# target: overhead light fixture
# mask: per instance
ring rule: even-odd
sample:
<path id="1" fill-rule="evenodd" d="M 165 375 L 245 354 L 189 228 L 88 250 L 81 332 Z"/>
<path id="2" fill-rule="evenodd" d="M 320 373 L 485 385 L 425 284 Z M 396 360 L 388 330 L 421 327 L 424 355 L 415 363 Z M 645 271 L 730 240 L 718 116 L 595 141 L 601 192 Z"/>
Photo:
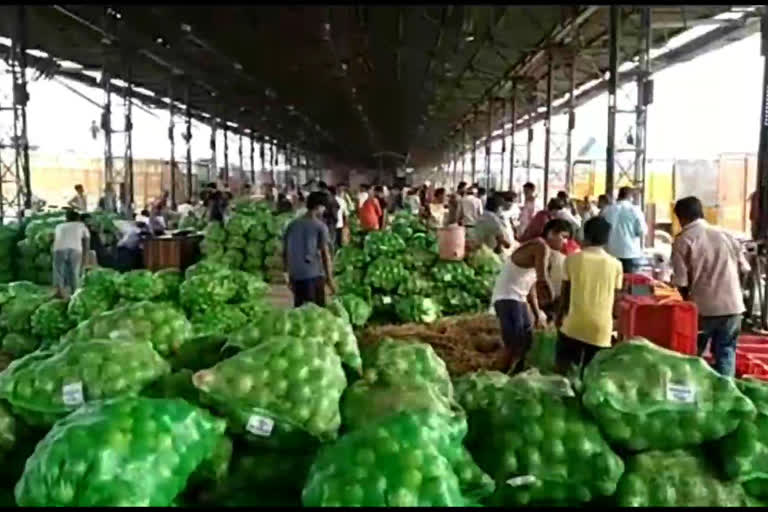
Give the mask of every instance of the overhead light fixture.
<path id="1" fill-rule="evenodd" d="M 465 37 L 465 41 L 467 42 L 471 42 L 474 41 L 475 37 L 474 35 L 469 35 Z"/>
<path id="2" fill-rule="evenodd" d="M 182 31 L 187 33 L 191 33 L 191 27 L 189 24 L 183 23 L 181 25 L 181 29 Z"/>

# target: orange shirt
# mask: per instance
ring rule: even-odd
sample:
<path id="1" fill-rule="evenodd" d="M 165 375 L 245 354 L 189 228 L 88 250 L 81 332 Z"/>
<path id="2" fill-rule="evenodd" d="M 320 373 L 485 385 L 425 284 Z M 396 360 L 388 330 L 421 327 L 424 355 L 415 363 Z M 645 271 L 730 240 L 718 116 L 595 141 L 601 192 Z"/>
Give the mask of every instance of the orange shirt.
<path id="1" fill-rule="evenodd" d="M 362 205 L 358 211 L 361 225 L 365 230 L 378 230 L 380 226 L 379 221 L 383 213 L 377 197 L 370 196 Z"/>

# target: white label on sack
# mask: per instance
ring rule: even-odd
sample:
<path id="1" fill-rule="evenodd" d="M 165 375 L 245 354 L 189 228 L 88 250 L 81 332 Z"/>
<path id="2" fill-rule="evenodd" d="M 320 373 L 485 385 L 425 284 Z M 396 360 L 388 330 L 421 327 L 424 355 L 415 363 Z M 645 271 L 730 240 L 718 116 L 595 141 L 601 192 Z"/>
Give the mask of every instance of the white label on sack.
<path id="1" fill-rule="evenodd" d="M 667 400 L 682 403 L 694 403 L 696 399 L 696 388 L 693 386 L 677 383 L 667 382 L 666 393 Z"/>
<path id="2" fill-rule="evenodd" d="M 389 296 L 385 296 L 383 297 L 382 298 L 382 304 L 389 304 L 392 302 L 392 298 Z"/>
<path id="3" fill-rule="evenodd" d="M 514 477 L 507 480 L 506 484 L 512 487 L 516 487 L 521 486 L 534 484 L 538 481 L 535 475 L 524 475 L 522 476 Z"/>
<path id="4" fill-rule="evenodd" d="M 251 415 L 248 420 L 246 427 L 247 431 L 255 435 L 263 437 L 269 437 L 271 434 L 274 427 L 274 420 L 260 415 Z"/>
<path id="5" fill-rule="evenodd" d="M 84 403 L 84 399 L 82 385 L 81 381 L 76 382 L 64 385 L 62 389 L 62 398 L 65 405 L 70 406 L 76 406 Z"/>

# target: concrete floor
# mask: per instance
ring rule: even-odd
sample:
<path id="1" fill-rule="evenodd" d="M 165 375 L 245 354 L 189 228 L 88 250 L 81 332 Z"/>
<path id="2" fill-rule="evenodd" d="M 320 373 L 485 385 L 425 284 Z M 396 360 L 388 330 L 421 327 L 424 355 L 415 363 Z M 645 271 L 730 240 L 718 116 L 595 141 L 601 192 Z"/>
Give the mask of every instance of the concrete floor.
<path id="1" fill-rule="evenodd" d="M 292 307 L 293 301 L 293 297 L 292 293 L 286 285 L 280 284 L 270 284 L 269 290 L 267 294 L 267 300 L 274 306 L 280 308 L 288 308 Z"/>

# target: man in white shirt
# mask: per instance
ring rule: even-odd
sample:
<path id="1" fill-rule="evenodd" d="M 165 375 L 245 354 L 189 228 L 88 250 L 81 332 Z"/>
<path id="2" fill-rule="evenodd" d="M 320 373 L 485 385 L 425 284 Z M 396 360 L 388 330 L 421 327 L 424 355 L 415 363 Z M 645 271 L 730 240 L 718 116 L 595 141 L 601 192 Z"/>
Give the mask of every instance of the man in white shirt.
<path id="1" fill-rule="evenodd" d="M 83 187 L 80 183 L 75 186 L 76 195 L 68 201 L 68 207 L 78 210 L 82 213 L 86 212 L 87 208 L 87 199 Z"/>
<path id="2" fill-rule="evenodd" d="M 476 196 L 477 192 L 477 188 L 473 187 L 468 190 L 464 196 L 459 199 L 458 212 L 458 218 L 459 224 L 467 228 L 472 228 L 483 213 L 484 207 L 480 199 Z"/>
<path id="3" fill-rule="evenodd" d="M 535 214 L 538 210 L 536 203 L 535 185 L 530 182 L 523 185 L 523 194 L 524 198 L 523 205 L 520 210 L 519 220 L 519 224 L 517 228 L 517 233 L 520 234 L 524 233 L 528 225 Z"/>
<path id="4" fill-rule="evenodd" d="M 631 187 L 620 187 L 617 202 L 604 208 L 600 214 L 612 225 L 608 243 L 605 248 L 608 253 L 621 261 L 624 273 L 637 273 L 643 253 L 641 246 L 641 241 L 648 231 L 645 219 L 639 209 L 633 203 L 635 192 Z"/>
<path id="5" fill-rule="evenodd" d="M 53 246 L 53 283 L 60 297 L 68 298 L 78 287 L 81 270 L 85 265 L 89 247 L 90 236 L 86 225 L 80 221 L 80 216 L 76 211 L 69 209 L 66 213 L 66 222 L 56 225 Z"/>
<path id="6" fill-rule="evenodd" d="M 347 220 L 348 212 L 346 201 L 344 200 L 343 193 L 340 186 L 338 187 L 330 186 L 329 190 L 332 194 L 338 206 L 337 217 L 335 226 L 336 230 L 336 235 L 335 239 L 337 247 L 341 247 L 342 241 L 342 234 L 344 226 Z"/>

